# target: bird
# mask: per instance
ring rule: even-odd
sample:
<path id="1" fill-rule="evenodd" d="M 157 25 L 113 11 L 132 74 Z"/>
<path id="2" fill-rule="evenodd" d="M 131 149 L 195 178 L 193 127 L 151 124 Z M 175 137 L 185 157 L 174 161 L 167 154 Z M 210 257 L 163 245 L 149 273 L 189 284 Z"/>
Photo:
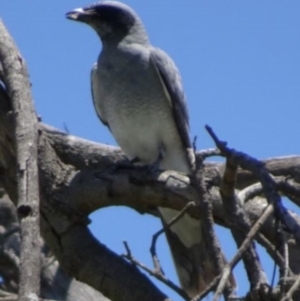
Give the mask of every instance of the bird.
<path id="1" fill-rule="evenodd" d="M 127 5 L 118 1 L 104 0 L 85 7 L 72 10 L 65 15 L 69 19 L 85 23 L 94 29 L 101 40 L 102 48 L 96 63 L 92 66 L 91 77 L 91 87 L 93 103 L 97 114 L 102 123 L 107 126 L 128 159 L 135 163 L 147 166 L 158 164 L 159 168 L 165 170 L 171 170 L 191 175 L 195 158 L 190 137 L 189 118 L 187 103 L 180 74 L 174 62 L 166 52 L 151 45 L 147 32 L 140 18 L 134 10 Z M 218 275 L 201 233 L 201 222 L 186 214 L 169 228 L 166 226 L 166 234 L 177 273 L 181 286 L 191 298 L 202 292 L 213 279 Z M 158 207 L 164 226 L 179 212 L 173 209 Z"/>

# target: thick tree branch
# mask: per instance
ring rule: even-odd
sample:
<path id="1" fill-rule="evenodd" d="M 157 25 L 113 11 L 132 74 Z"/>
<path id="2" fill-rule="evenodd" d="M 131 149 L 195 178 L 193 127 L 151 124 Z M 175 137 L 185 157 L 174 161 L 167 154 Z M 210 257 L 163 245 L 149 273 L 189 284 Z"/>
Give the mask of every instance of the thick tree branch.
<path id="1" fill-rule="evenodd" d="M 39 188 L 38 179 L 37 150 L 38 130 L 37 120 L 33 106 L 29 79 L 26 66 L 24 61 L 17 50 L 13 41 L 2 22 L 0 20 L 0 60 L 2 64 L 6 87 L 11 100 L 15 125 L 15 141 L 16 145 L 17 173 L 18 211 L 20 220 L 21 232 L 21 249 L 20 262 L 21 268 L 20 272 L 19 293 L 19 300 L 24 301 L 34 299 L 33 296 L 39 296 L 40 282 L 40 267 L 39 260 L 40 256 L 39 233 Z"/>
<path id="2" fill-rule="evenodd" d="M 64 163 L 72 165 L 78 169 L 82 169 L 86 167 L 100 169 L 111 165 L 122 160 L 126 160 L 126 158 L 119 148 L 93 142 L 64 133 L 48 125 L 41 124 L 41 129 L 46 133 L 50 143 Z M 265 167 L 274 177 L 279 176 L 285 178 L 287 182 L 292 179 L 296 183 L 300 184 L 300 156 L 288 156 L 284 157 L 279 157 L 262 160 Z M 205 178 L 211 186 L 219 186 L 221 182 L 225 167 L 223 163 L 217 163 L 209 162 L 204 164 L 205 172 Z M 237 175 L 236 189 L 241 190 L 259 181 L 252 173 L 247 170 L 239 168 Z M 294 191 L 296 192 L 291 191 L 291 195 L 296 197 L 300 204 L 299 190 Z M 204 151 L 200 151 L 196 153 L 198 160 L 202 160 Z M 283 194 L 287 194 L 288 191 L 281 186 Z M 210 149 L 208 153 L 212 152 Z"/>
<path id="3" fill-rule="evenodd" d="M 19 232 L 18 221 L 16 209 L 13 204 L 6 195 L 0 199 L 0 276 L 3 280 L 0 284 L 0 288 L 7 292 L 16 294 L 18 292 L 19 274 L 20 233 Z M 57 261 L 47 246 L 43 245 L 40 255 L 40 259 L 42 267 L 40 276 L 41 280 L 41 288 L 40 297 L 46 299 L 53 299 L 69 301 L 84 301 L 89 300 L 110 301 L 100 293 L 89 286 L 73 279 L 65 274 L 60 267 Z"/>

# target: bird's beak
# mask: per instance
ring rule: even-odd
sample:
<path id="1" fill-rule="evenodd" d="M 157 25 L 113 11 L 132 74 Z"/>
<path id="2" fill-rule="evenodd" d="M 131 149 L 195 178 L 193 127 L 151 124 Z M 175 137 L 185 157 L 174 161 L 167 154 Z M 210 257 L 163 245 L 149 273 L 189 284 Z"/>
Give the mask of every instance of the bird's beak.
<path id="1" fill-rule="evenodd" d="M 71 20 L 80 21 L 84 22 L 90 17 L 95 14 L 95 10 L 93 9 L 86 9 L 78 8 L 71 11 L 66 14 L 66 18 L 70 19 Z"/>

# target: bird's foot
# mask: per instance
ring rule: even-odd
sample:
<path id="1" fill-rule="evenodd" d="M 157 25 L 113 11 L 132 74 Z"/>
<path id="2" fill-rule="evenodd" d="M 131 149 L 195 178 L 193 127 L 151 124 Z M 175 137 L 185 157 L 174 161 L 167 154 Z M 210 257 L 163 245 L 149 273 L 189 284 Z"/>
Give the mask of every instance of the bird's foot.
<path id="1" fill-rule="evenodd" d="M 143 164 L 139 158 L 137 157 L 131 160 L 130 161 L 131 164 L 134 165 L 134 168 L 143 172 L 148 173 L 152 173 L 157 171 L 158 169 L 159 171 L 159 166 L 162 159 L 162 156 L 159 156 L 157 160 L 150 164 Z"/>
<path id="2" fill-rule="evenodd" d="M 145 164 L 137 157 L 134 158 L 130 160 L 124 160 L 110 165 L 105 168 L 106 171 L 109 170 L 112 172 L 115 172 L 125 170 L 135 170 L 140 171 L 145 174 L 153 173 L 158 171 L 160 169 L 159 166 L 161 162 L 163 156 L 159 156 L 157 160 L 150 164 Z"/>
<path id="3" fill-rule="evenodd" d="M 123 170 L 132 169 L 134 168 L 134 164 L 133 164 L 132 160 L 123 160 L 125 161 L 118 162 L 114 164 L 114 169 L 117 170 Z"/>
<path id="4" fill-rule="evenodd" d="M 139 169 L 143 170 L 149 165 L 142 165 L 141 160 L 137 157 L 130 160 L 124 160 L 111 165 L 110 167 L 115 171 L 122 170 Z"/>

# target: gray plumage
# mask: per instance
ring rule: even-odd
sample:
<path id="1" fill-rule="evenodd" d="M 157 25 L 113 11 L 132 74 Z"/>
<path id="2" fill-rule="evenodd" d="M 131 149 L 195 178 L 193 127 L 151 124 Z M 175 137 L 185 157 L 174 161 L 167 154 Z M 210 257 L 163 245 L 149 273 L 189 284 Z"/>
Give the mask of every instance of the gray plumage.
<path id="1" fill-rule="evenodd" d="M 102 40 L 102 49 L 97 62 L 92 68 L 91 77 L 92 94 L 95 108 L 100 119 L 110 130 L 118 143 L 128 158 L 137 160 L 142 164 L 154 164 L 161 155 L 160 168 L 174 170 L 190 174 L 192 164 L 189 150 L 191 146 L 189 134 L 189 122 L 186 101 L 179 72 L 171 58 L 163 51 L 151 45 L 142 22 L 132 9 L 124 4 L 114 1 L 103 1 L 82 9 L 77 9 L 67 14 L 69 19 L 85 22 L 94 28 Z M 182 286 L 191 297 L 203 290 L 206 286 L 217 274 L 206 250 L 206 246 L 201 241 L 201 231 L 200 222 L 186 215 L 166 232 L 179 278 Z M 164 221 L 167 222 L 179 212 L 165 208 L 159 208 Z"/>

